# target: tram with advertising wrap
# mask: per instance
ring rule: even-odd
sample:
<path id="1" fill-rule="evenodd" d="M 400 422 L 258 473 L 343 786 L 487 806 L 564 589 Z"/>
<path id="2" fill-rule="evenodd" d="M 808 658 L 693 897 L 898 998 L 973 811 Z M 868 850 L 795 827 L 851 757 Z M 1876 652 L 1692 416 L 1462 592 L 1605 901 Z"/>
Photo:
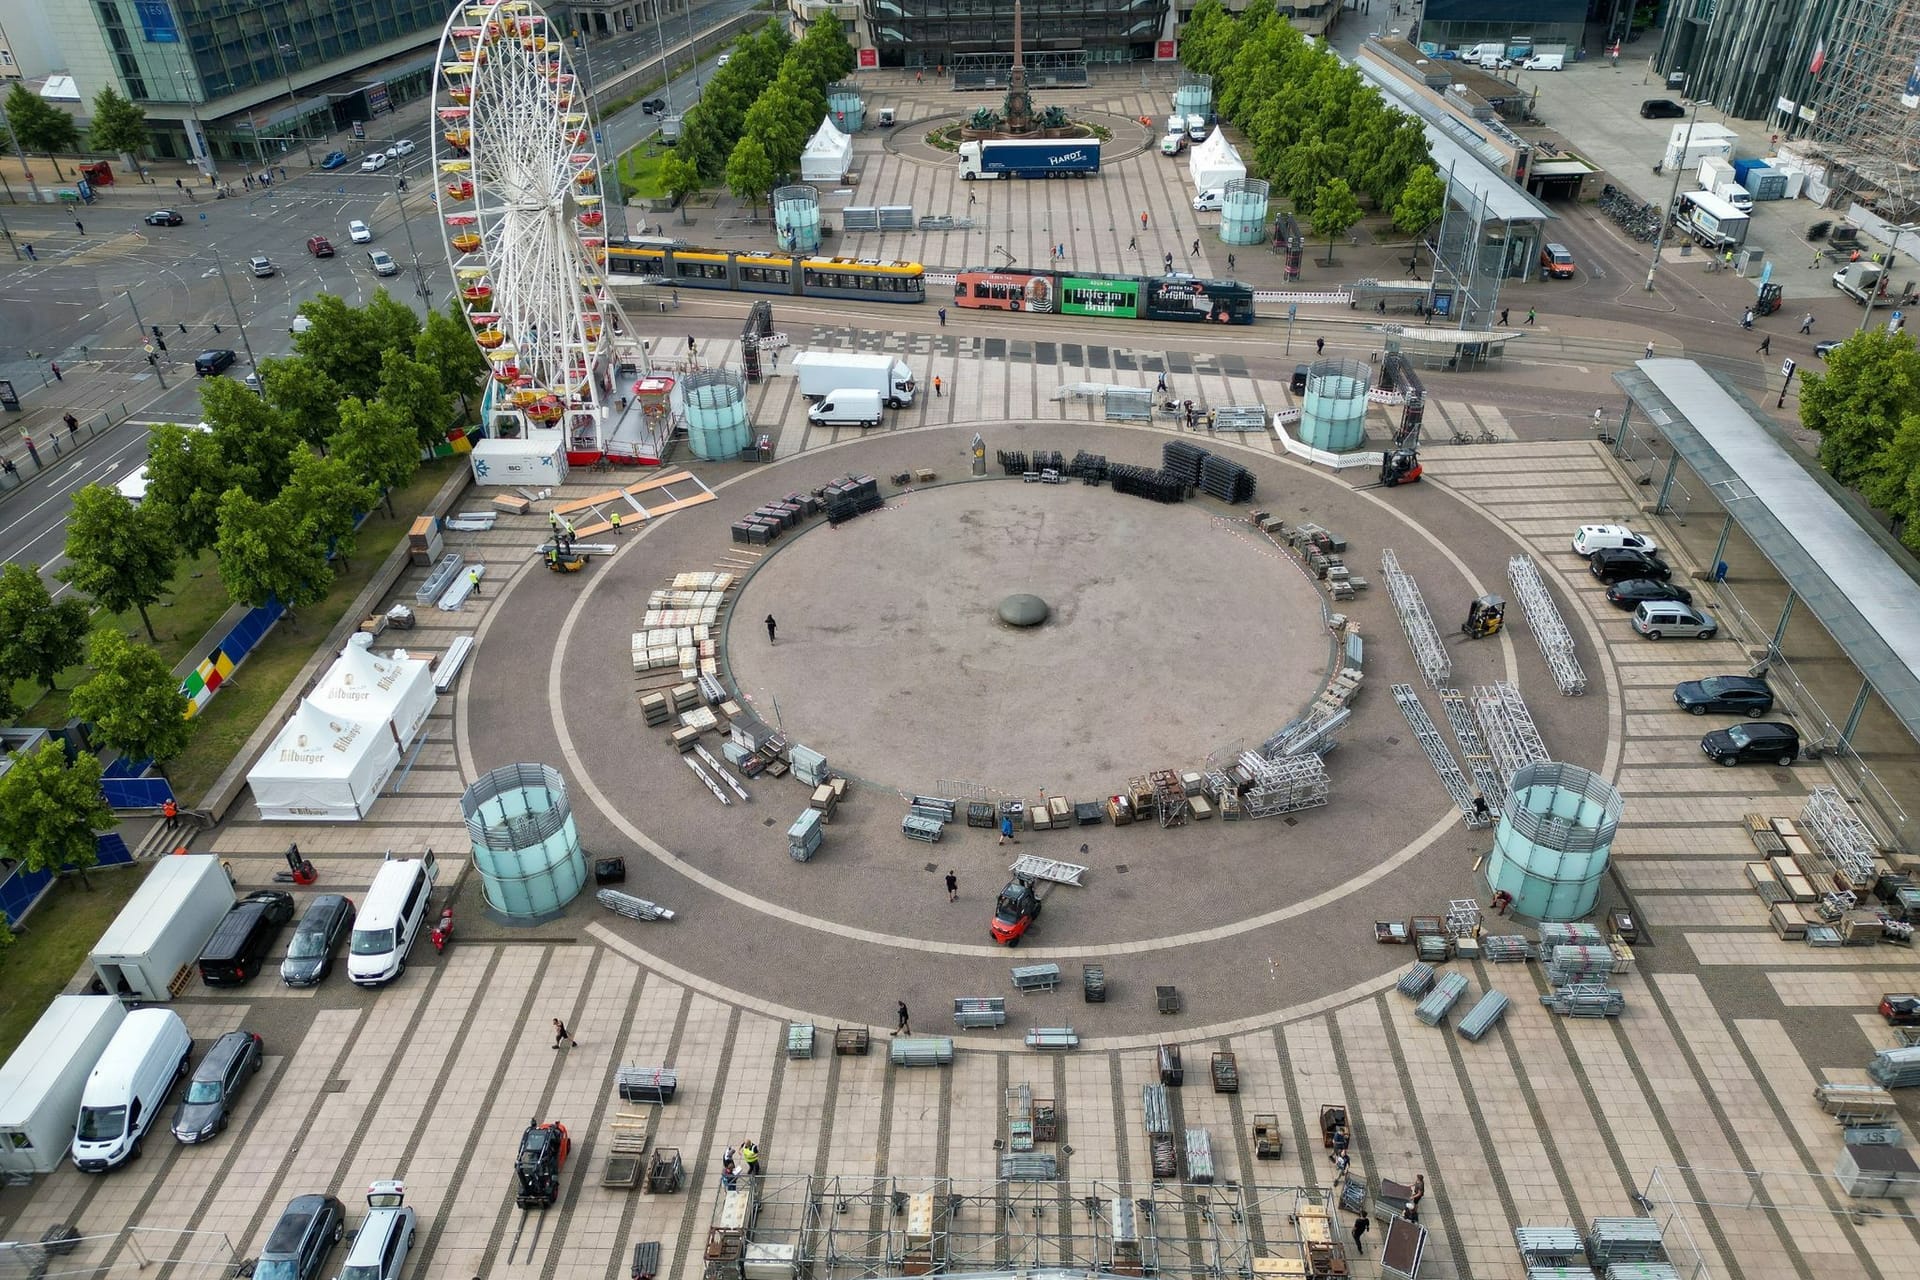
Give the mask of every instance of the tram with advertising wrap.
<path id="1" fill-rule="evenodd" d="M 956 274 L 954 305 L 967 308 L 1081 316 L 1244 325 L 1254 323 L 1254 299 L 1252 287 L 1235 281 L 1204 279 L 1185 274 L 1154 276 L 1118 276 L 1082 275 L 1059 271 L 1035 272 L 970 269 Z"/>
<path id="2" fill-rule="evenodd" d="M 918 304 L 926 300 L 924 269 L 920 263 L 774 253 L 762 253 L 702 248 L 664 237 L 640 237 L 611 241 L 606 251 L 609 274 L 646 277 L 647 282 L 670 288 L 699 288 L 779 295 Z"/>

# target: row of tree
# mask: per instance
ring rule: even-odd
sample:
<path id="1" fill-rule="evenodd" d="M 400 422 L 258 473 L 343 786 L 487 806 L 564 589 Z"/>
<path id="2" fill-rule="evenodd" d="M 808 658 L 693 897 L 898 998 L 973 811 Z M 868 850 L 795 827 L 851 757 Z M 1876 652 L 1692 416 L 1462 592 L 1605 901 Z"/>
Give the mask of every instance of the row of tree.
<path id="1" fill-rule="evenodd" d="M 47 101 L 17 81 L 5 97 L 5 112 L 16 141 L 24 151 L 46 155 L 59 173 L 56 154 L 74 154 L 82 149 L 82 135 L 74 118 L 55 104 Z M 93 112 L 86 135 L 86 144 L 96 151 L 121 153 L 131 164 L 133 156 L 150 148 L 151 135 L 143 109 L 109 85 L 95 95 Z"/>
<path id="2" fill-rule="evenodd" d="M 1908 332 L 1889 333 L 1884 328 L 1858 333 L 1828 354 L 1826 370 L 1804 372 L 1800 400 L 1801 422 L 1820 436 L 1819 459 L 1824 469 L 1892 518 L 1896 532 L 1906 546 L 1920 552 L 1920 353 Z"/>
<path id="3" fill-rule="evenodd" d="M 754 205 L 797 171 L 804 147 L 827 112 L 826 89 L 853 71 L 856 57 L 838 20 L 828 14 L 810 23 L 799 42 L 793 40 L 779 19 L 772 19 L 758 31 L 740 38 L 727 65 L 716 70 L 699 103 L 687 113 L 676 153 L 667 160 L 662 174 L 667 189 L 678 197 L 722 180 L 737 197 Z"/>
<path id="4" fill-rule="evenodd" d="M 1396 226 L 1412 236 L 1435 222 L 1444 210 L 1445 182 L 1433 171 L 1422 122 L 1387 105 L 1380 94 L 1324 44 L 1309 41 L 1274 11 L 1272 0 L 1252 0 L 1239 16 L 1229 14 L 1217 0 L 1201 0 L 1182 29 L 1179 55 L 1187 68 L 1211 76 L 1216 111 L 1249 140 L 1251 166 L 1300 209 L 1311 213 L 1317 233 L 1337 236 L 1360 217 L 1357 206 L 1344 226 L 1318 212 L 1343 212 L 1357 196 L 1377 210 L 1391 212 Z"/>

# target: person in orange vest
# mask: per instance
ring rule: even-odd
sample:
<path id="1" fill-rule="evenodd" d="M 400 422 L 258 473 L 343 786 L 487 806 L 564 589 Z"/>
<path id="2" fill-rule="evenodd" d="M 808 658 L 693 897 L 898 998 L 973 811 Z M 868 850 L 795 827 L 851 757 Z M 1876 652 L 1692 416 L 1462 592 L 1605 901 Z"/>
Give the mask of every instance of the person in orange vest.
<path id="1" fill-rule="evenodd" d="M 179 809 L 175 798 L 169 797 L 162 805 L 162 815 L 166 822 L 166 829 L 170 831 L 177 830 L 179 823 Z"/>

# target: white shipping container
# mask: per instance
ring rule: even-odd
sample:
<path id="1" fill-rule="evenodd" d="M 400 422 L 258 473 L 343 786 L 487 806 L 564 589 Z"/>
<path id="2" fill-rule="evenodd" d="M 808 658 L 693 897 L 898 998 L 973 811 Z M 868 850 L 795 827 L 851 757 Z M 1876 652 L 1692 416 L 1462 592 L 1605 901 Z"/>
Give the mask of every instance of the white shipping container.
<path id="1" fill-rule="evenodd" d="M 157 860 L 147 878 L 98 941 L 89 960 L 108 994 L 143 1002 L 166 1002 L 173 998 L 172 986 L 184 971 L 190 975 L 200 952 L 235 901 L 234 887 L 216 857 L 209 855 L 172 855 Z"/>
<path id="2" fill-rule="evenodd" d="M 120 1001 L 109 996 L 62 995 L 55 998 L 0 1071 L 0 1172 L 30 1174 L 51 1172 L 67 1157 L 88 1077 L 127 1014 Z"/>

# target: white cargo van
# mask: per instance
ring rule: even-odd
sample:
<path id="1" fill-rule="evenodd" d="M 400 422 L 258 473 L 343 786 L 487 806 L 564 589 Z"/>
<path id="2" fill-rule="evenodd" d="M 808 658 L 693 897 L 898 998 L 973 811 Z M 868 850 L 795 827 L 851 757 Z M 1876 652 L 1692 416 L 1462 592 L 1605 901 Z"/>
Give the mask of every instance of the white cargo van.
<path id="1" fill-rule="evenodd" d="M 62 995 L 55 998 L 0 1071 L 0 1170 L 8 1174 L 52 1173 L 71 1148 L 77 1115 L 89 1075 L 126 1017 L 125 1007 L 110 996 Z"/>
<path id="2" fill-rule="evenodd" d="M 1224 194 L 1223 190 L 1215 188 L 1203 190 L 1197 193 L 1192 202 L 1191 208 L 1196 212 L 1219 211 L 1223 208 Z"/>
<path id="3" fill-rule="evenodd" d="M 89 1075 L 82 1096 L 70 1149 L 75 1166 L 83 1172 L 105 1172 L 139 1155 L 145 1134 L 153 1127 L 175 1082 L 184 1077 L 190 1066 L 192 1040 L 181 1017 L 170 1010 L 145 1008 L 129 1012 Z"/>
<path id="4" fill-rule="evenodd" d="M 419 859 L 394 859 L 390 851 L 364 897 L 350 940 L 348 968 L 350 980 L 361 986 L 378 986 L 396 978 L 403 972 L 407 956 L 425 926 L 431 891 L 437 880 L 437 860 L 430 849 Z"/>
<path id="5" fill-rule="evenodd" d="M 816 425 L 833 427 L 844 426 L 874 427 L 880 425 L 882 404 L 879 392 L 863 389 L 837 389 L 824 396 L 808 410 L 809 421 Z"/>
<path id="6" fill-rule="evenodd" d="M 1190 114 L 1185 117 L 1185 131 L 1190 141 L 1195 143 L 1204 142 L 1208 136 L 1209 131 L 1204 117 L 1197 114 Z"/>
<path id="7" fill-rule="evenodd" d="M 1713 188 L 1715 194 L 1740 212 L 1750 214 L 1754 203 L 1751 193 L 1738 182 L 1725 182 Z"/>
<path id="8" fill-rule="evenodd" d="M 1564 70 L 1565 55 L 1560 53 L 1541 53 L 1526 59 L 1522 64 L 1525 69 L 1539 71 L 1551 71 L 1556 72 Z"/>

